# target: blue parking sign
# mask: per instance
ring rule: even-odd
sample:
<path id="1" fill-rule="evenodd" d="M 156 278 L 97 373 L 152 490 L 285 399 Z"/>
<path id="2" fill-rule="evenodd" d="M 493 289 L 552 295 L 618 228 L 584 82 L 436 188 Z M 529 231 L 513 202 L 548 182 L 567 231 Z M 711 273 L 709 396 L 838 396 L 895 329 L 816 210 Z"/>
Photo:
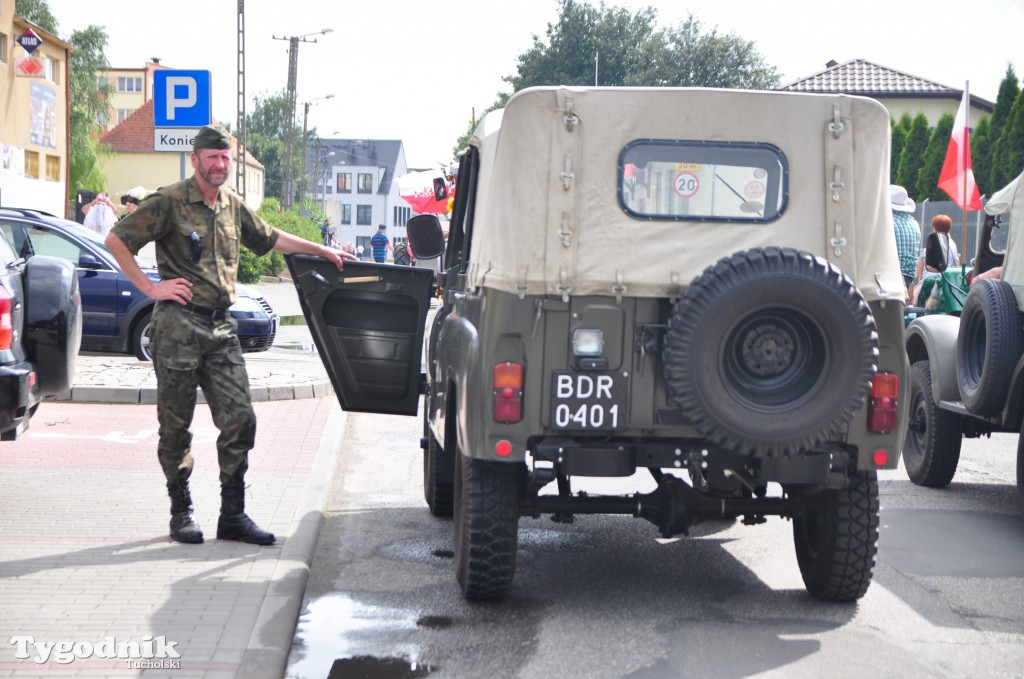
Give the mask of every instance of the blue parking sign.
<path id="1" fill-rule="evenodd" d="M 209 70 L 156 70 L 154 74 L 153 100 L 154 104 L 154 126 L 159 127 L 200 127 L 211 123 L 211 76 Z"/>

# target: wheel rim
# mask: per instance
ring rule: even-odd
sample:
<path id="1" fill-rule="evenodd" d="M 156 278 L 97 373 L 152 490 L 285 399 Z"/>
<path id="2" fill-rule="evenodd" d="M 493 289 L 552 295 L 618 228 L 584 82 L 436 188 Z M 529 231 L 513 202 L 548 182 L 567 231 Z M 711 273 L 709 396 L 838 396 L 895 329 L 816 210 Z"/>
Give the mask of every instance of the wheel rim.
<path id="1" fill-rule="evenodd" d="M 977 384 L 980 380 L 984 365 L 986 350 L 987 332 L 984 322 L 979 322 L 983 319 L 971 319 L 975 321 L 968 323 L 965 329 L 965 344 L 963 354 L 963 373 L 970 384 Z"/>
<path id="2" fill-rule="evenodd" d="M 748 316 L 728 333 L 724 347 L 725 355 L 722 364 L 725 385 L 731 396 L 752 410 L 762 412 L 793 408 L 813 399 L 829 358 L 823 331 L 815 321 L 805 314 L 794 309 L 785 307 L 765 308 Z"/>
<path id="3" fill-rule="evenodd" d="M 140 335 L 139 341 L 141 353 L 149 360 L 152 361 L 152 355 L 150 350 L 152 323 L 151 321 L 147 321 Z"/>

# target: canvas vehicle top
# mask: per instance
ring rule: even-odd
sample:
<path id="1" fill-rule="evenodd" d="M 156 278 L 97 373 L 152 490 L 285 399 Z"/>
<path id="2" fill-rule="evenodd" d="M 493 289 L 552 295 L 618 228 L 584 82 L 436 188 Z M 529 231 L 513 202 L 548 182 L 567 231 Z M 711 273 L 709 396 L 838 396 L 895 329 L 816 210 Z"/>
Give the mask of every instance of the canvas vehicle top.
<path id="1" fill-rule="evenodd" d="M 456 572 L 466 597 L 501 597 L 511 585 L 519 517 L 623 512 L 649 519 L 668 537 L 713 514 L 759 524 L 767 514 L 792 518 L 801 569 L 810 592 L 824 599 L 857 599 L 869 583 L 877 534 L 877 469 L 896 467 L 905 419 L 902 279 L 896 254 L 888 195 L 889 118 L 878 102 L 858 97 L 727 90 L 647 88 L 532 88 L 513 95 L 504 110 L 485 115 L 462 156 L 448 233 L 433 215 L 412 218 L 407 229 L 418 260 L 442 254 L 443 301 L 430 318 L 425 374 L 420 363 L 432 271 L 353 262 L 340 274 L 324 261 L 298 256 L 288 258 L 307 318 L 344 408 L 415 415 L 422 394 L 425 499 L 434 514 L 455 517 Z M 653 493 L 604 500 L 572 493 L 573 478 L 627 476 L 648 468 L 658 487 Z"/>

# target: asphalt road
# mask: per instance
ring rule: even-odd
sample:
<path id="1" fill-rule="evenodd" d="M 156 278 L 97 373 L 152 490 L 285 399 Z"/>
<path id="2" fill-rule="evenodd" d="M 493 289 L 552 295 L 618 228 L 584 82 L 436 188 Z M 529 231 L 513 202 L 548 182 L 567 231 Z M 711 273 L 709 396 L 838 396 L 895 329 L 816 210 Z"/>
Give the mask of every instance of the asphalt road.
<path id="1" fill-rule="evenodd" d="M 452 570 L 452 521 L 431 518 L 421 496 L 420 419 L 351 413 L 289 665 L 289 677 L 361 676 L 350 672 L 367 669 L 372 677 L 557 677 L 618 678 L 787 676 L 791 677 L 1024 677 L 1024 500 L 1015 487 L 1016 435 L 966 441 L 957 477 L 946 490 L 924 489 L 911 484 L 902 470 L 887 473 L 881 482 L 882 528 L 874 581 L 866 596 L 856 605 L 823 604 L 806 594 L 797 567 L 789 521 L 772 517 L 765 526 L 705 525 L 694 528 L 695 537 L 663 542 L 649 523 L 628 517 L 580 516 L 570 525 L 552 523 L 549 518 L 521 520 L 519 559 L 512 597 L 497 604 L 472 604 L 462 600 Z M 653 485 L 640 475 L 635 480 L 606 482 L 606 491 L 647 492 Z"/>

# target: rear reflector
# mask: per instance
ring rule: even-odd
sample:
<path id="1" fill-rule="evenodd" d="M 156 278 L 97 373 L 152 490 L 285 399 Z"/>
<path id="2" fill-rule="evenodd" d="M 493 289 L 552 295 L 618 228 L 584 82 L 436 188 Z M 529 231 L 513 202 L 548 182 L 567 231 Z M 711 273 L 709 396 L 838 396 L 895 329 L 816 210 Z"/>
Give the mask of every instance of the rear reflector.
<path id="1" fill-rule="evenodd" d="M 889 458 L 887 451 L 880 449 L 876 450 L 873 456 L 873 461 L 875 466 L 882 467 L 886 466 L 888 464 Z"/>
<path id="2" fill-rule="evenodd" d="M 6 288 L 0 286 L 0 350 L 10 350 L 13 339 L 13 320 L 12 316 L 13 306 L 13 302 L 11 294 Z"/>
<path id="3" fill-rule="evenodd" d="M 493 375 L 493 415 L 494 421 L 502 423 L 512 423 L 519 422 L 522 418 L 523 368 L 522 364 L 508 363 L 499 363 L 494 366 Z"/>
<path id="4" fill-rule="evenodd" d="M 879 372 L 871 382 L 871 400 L 869 408 L 869 430 L 876 433 L 887 433 L 895 431 L 897 425 L 898 409 L 899 377 L 895 374 L 888 372 Z"/>

